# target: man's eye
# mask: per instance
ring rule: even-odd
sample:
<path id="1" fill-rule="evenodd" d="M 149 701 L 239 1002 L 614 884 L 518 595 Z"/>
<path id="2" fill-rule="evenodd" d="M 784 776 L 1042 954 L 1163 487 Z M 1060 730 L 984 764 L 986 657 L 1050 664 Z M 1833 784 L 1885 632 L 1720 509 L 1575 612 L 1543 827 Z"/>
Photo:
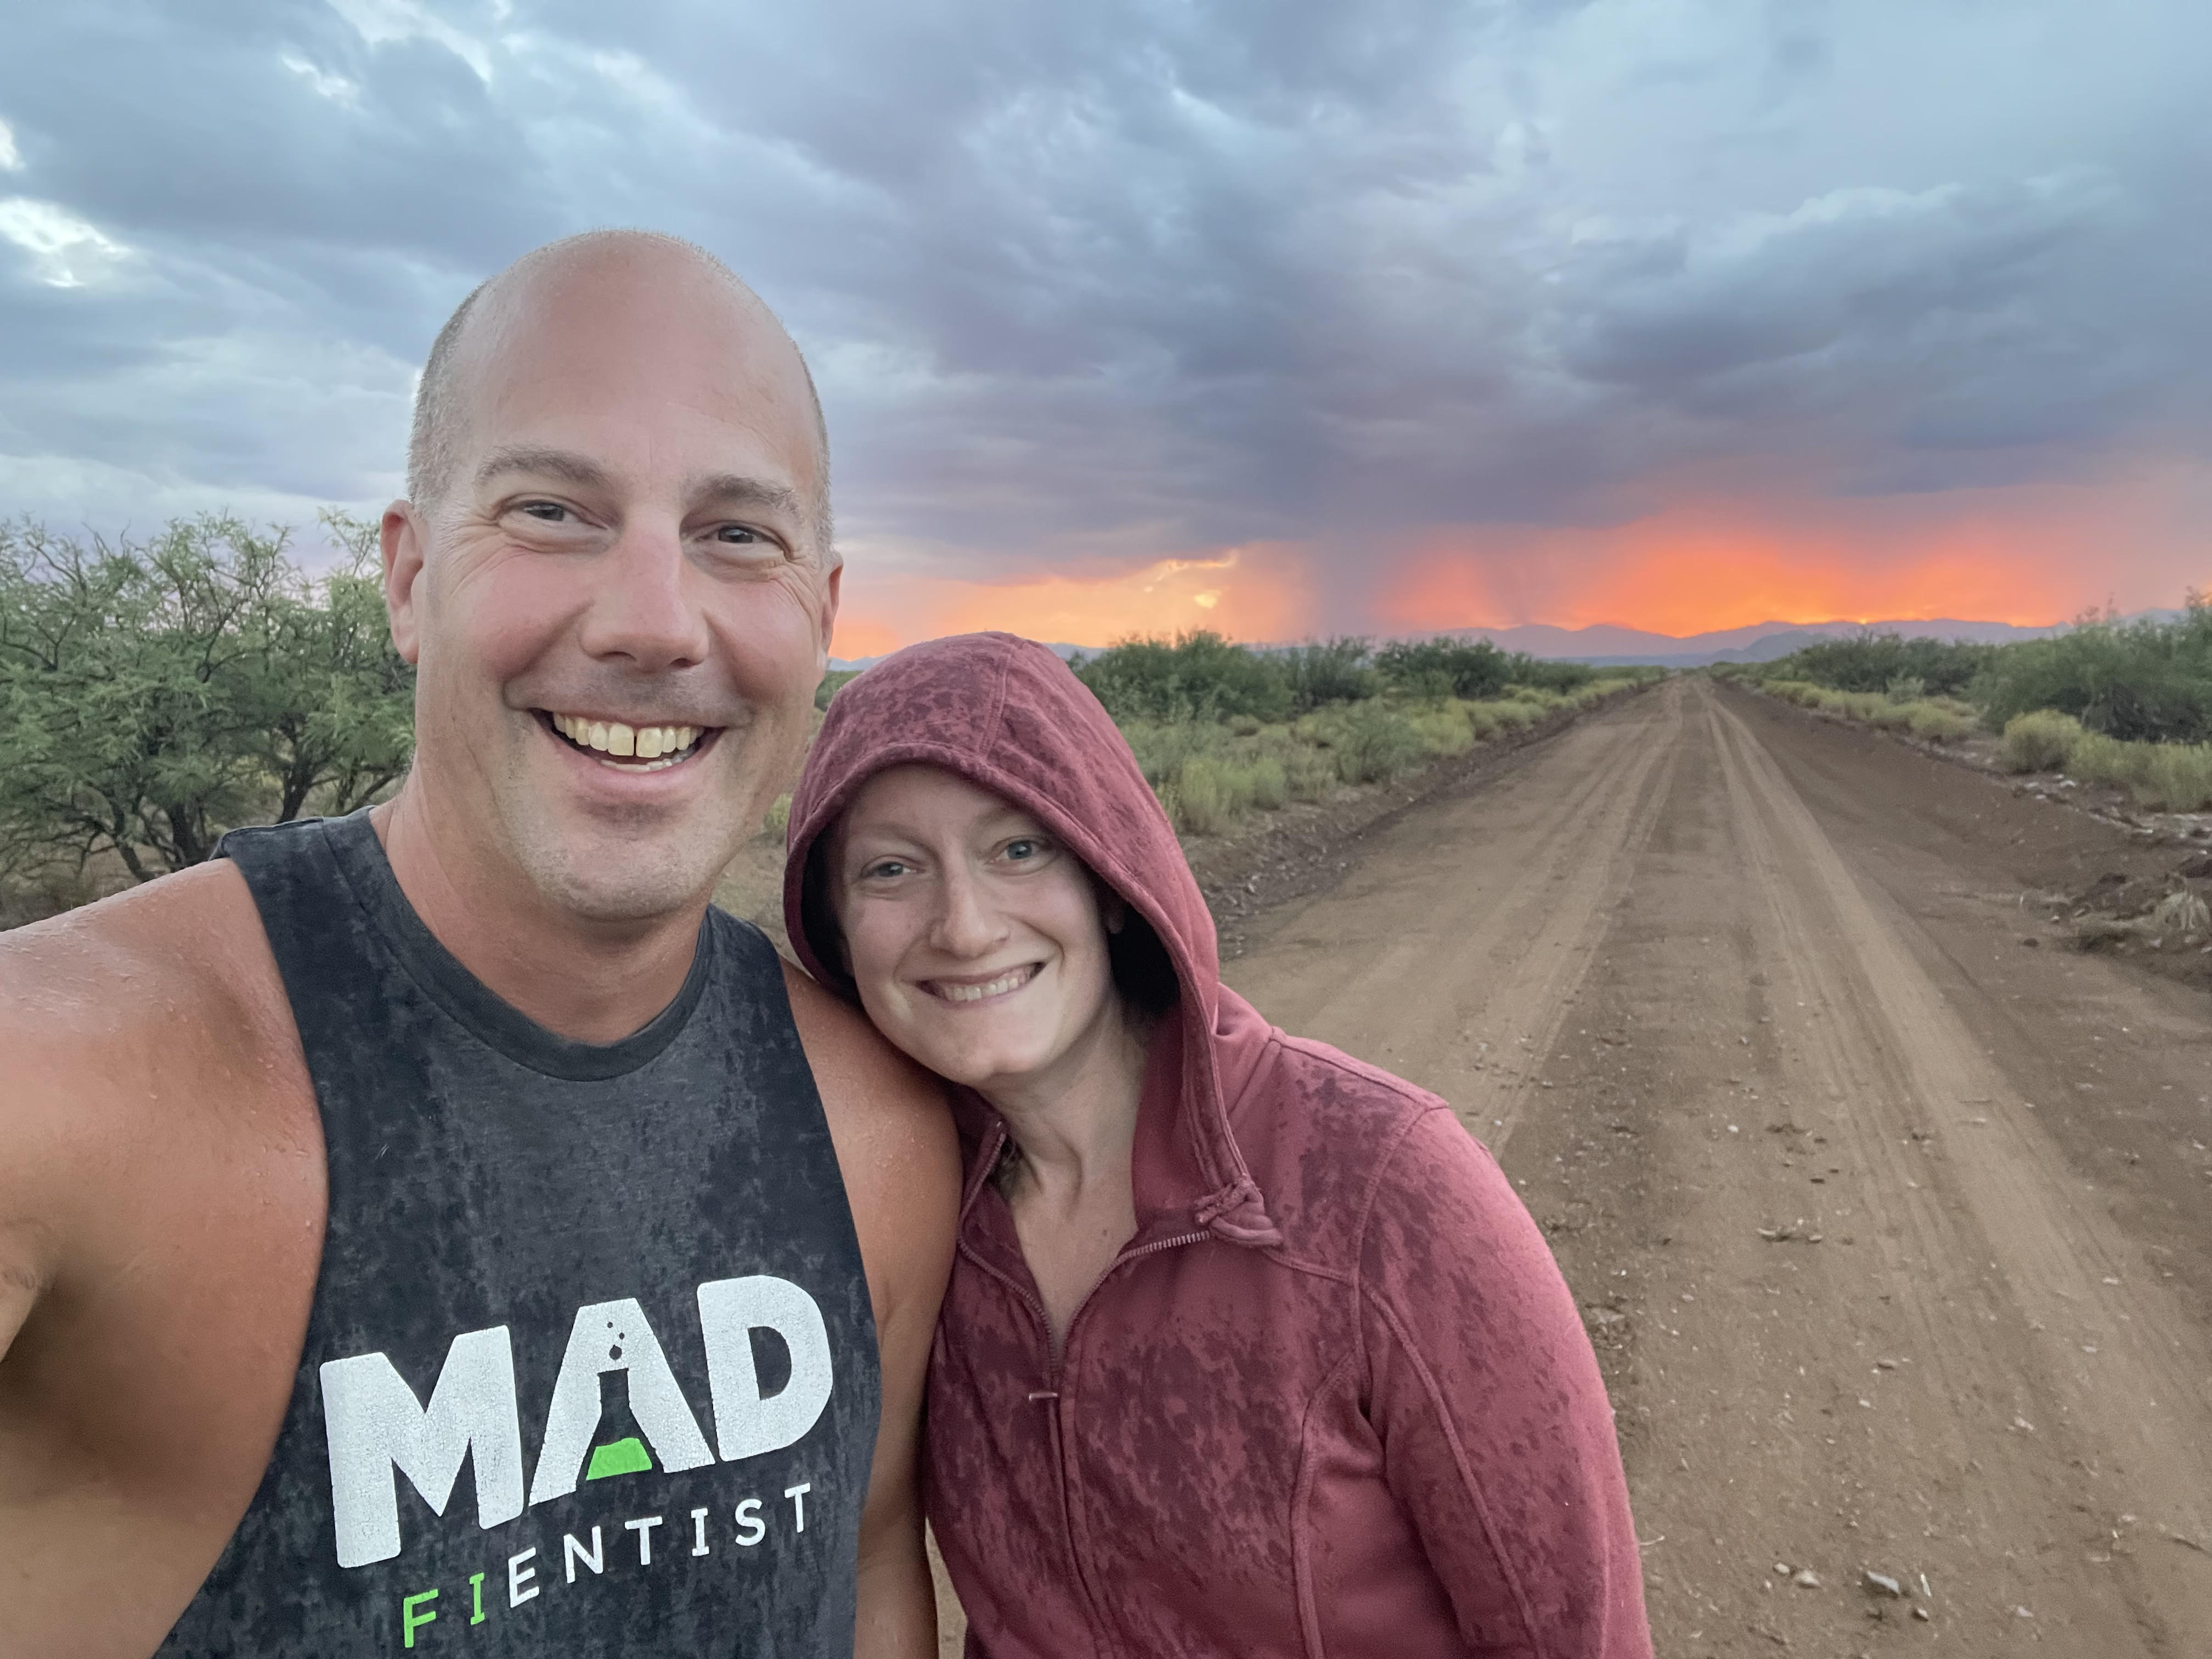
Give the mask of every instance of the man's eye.
<path id="1" fill-rule="evenodd" d="M 531 501 L 521 505 L 520 510 L 528 515 L 547 523 L 562 522 L 569 517 L 568 509 L 558 503 L 548 501 Z"/>
<path id="2" fill-rule="evenodd" d="M 720 527 L 715 532 L 716 539 L 730 544 L 744 544 L 756 543 L 762 539 L 755 532 L 743 526 L 730 525 Z"/>

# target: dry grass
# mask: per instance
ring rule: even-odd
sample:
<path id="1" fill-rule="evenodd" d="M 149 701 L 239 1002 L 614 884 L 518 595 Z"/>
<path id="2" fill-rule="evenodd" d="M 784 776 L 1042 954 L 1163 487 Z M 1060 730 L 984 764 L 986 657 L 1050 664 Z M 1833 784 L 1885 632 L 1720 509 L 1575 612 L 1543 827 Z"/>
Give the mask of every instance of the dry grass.
<path id="1" fill-rule="evenodd" d="M 2039 710 L 2015 716 L 2004 726 L 1999 754 L 2007 771 L 2024 773 L 2057 769 L 2063 767 L 2075 745 L 2085 733 L 2085 728 L 2074 717 L 2051 710 Z"/>

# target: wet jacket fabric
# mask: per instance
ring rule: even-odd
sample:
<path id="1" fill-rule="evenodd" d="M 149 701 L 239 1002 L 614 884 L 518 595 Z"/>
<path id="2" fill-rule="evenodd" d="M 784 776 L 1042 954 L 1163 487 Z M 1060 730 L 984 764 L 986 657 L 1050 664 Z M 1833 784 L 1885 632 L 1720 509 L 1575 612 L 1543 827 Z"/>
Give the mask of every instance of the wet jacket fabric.
<path id="1" fill-rule="evenodd" d="M 1607 1395 L 1575 1306 L 1540 1233 L 1496 1164 L 1441 1100 L 1356 1059 L 1275 1029 L 1218 980 L 1215 929 L 1170 825 L 1104 710 L 1049 650 L 1004 635 L 974 635 L 909 648 L 872 667 L 835 697 L 792 805 L 786 903 L 791 936 L 810 972 L 849 992 L 831 933 L 806 898 L 808 855 L 867 776 L 902 763 L 939 765 L 1025 808 L 1149 921 L 1176 963 L 1181 1003 L 1155 1028 L 1133 1154 L 1137 1233 L 1072 1319 L 1059 1359 L 994 1171 L 1007 1131 L 985 1101 L 964 1090 L 957 1107 L 968 1169 L 957 1253 L 930 1368 L 926 1479 L 928 1514 L 969 1623 L 969 1654 L 999 1659 L 1152 1659 L 1155 1656 L 1644 1659 L 1650 1651 L 1635 1537 Z"/>

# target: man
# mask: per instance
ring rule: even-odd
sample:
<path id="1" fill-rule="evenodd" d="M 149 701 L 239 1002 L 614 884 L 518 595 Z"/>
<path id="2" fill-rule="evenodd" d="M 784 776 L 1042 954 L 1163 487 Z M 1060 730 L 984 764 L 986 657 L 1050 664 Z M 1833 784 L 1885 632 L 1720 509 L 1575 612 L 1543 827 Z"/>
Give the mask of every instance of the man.
<path id="1" fill-rule="evenodd" d="M 713 259 L 673 240 L 628 232 L 577 237 L 532 253 L 465 301 L 434 347 L 419 392 L 409 494 L 383 520 L 386 585 L 395 642 L 418 670 L 416 765 L 395 799 L 363 817 L 234 835 L 219 860 L 0 941 L 0 1652 L 8 1656 L 820 1654 L 935 1651 L 914 1467 L 922 1373 L 951 1253 L 957 1152 L 935 1086 L 707 898 L 719 872 L 787 780 L 804 740 L 839 598 L 818 410 L 799 353 L 764 307 Z"/>

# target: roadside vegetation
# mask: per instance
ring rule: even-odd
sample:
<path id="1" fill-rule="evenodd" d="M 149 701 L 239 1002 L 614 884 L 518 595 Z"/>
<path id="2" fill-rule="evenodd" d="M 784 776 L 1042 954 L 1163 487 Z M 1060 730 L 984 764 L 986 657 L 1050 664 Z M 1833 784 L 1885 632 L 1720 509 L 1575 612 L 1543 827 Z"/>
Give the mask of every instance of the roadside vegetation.
<path id="1" fill-rule="evenodd" d="M 2054 772 L 2080 783 L 2121 787 L 2145 809 L 2195 812 L 2212 808 L 2212 599 L 2193 592 L 2180 618 L 2128 623 L 2092 615 L 2060 636 L 2000 646 L 1905 639 L 1885 634 L 1823 643 L 1772 663 L 1718 670 L 1796 703 L 1939 743 L 1956 742 L 1981 731 L 1997 734 L 1998 763 L 2014 773 Z"/>
<path id="2" fill-rule="evenodd" d="M 335 570 L 312 577 L 291 556 L 289 534 L 216 515 L 175 521 L 149 540 L 59 536 L 36 524 L 0 525 L 0 924 L 67 907 L 122 881 L 145 879 L 204 860 L 228 827 L 346 811 L 370 800 L 404 774 L 411 750 L 412 672 L 392 647 L 375 562 L 375 526 L 329 514 L 324 527 L 342 554 Z"/>
<path id="3" fill-rule="evenodd" d="M 1200 631 L 1170 639 L 1132 640 L 1078 660 L 1074 667 L 1127 734 L 1139 765 L 1180 832 L 1198 836 L 1224 833 L 1255 814 L 1328 798 L 1346 787 L 1389 781 L 1425 765 L 1525 729 L 1558 710 L 1577 708 L 1662 676 L 1659 669 L 1595 669 L 1504 652 L 1486 642 L 1446 639 L 1382 643 L 1348 637 L 1273 650 L 1253 649 Z"/>

